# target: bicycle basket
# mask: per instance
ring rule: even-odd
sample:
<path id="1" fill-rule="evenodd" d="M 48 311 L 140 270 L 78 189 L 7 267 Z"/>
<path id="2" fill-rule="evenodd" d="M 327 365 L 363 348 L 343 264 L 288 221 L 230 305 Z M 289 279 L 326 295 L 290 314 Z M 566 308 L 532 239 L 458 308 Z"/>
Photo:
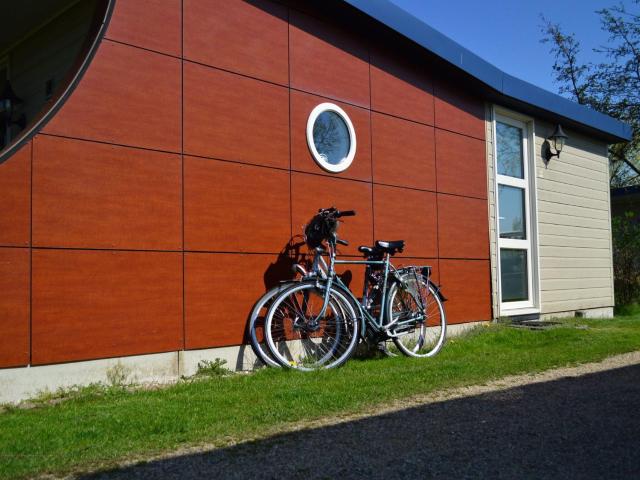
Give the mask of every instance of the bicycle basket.
<path id="1" fill-rule="evenodd" d="M 325 212 L 320 212 L 314 216 L 306 226 L 304 231 L 305 237 L 305 241 L 310 248 L 316 248 L 321 246 L 322 242 L 330 238 L 335 232 L 338 225 L 338 221 L 334 216 L 325 214 Z"/>

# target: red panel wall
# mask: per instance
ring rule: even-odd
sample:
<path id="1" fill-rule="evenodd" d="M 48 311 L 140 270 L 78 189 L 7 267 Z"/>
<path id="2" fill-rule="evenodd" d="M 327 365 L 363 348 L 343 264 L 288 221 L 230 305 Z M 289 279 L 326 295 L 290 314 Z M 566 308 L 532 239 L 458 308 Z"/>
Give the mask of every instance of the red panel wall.
<path id="1" fill-rule="evenodd" d="M 29 322 L 30 310 L 29 298 L 30 294 L 30 253 L 28 248 L 12 248 L 0 247 L 0 333 L 0 367 L 22 366 L 29 364 L 30 338 L 30 326 Z"/>
<path id="2" fill-rule="evenodd" d="M 40 135 L 34 140 L 33 167 L 33 242 L 36 247 L 103 248 L 162 250 L 178 250 L 182 245 L 181 172 L 181 155 Z"/>
<path id="3" fill-rule="evenodd" d="M 157 252 L 68 250 L 47 250 L 34 250 L 33 256 L 32 347 L 32 362 L 38 364 L 176 350 L 182 347 L 182 257 L 181 253 Z"/>
<path id="4" fill-rule="evenodd" d="M 243 342 L 246 317 L 254 301 L 272 283 L 290 274 L 291 242 L 299 242 L 304 224 L 318 208 L 333 205 L 359 212 L 341 226 L 340 235 L 352 243 L 341 253 L 357 256 L 357 246 L 377 239 L 406 239 L 407 248 L 396 264 L 430 264 L 450 301 L 446 304 L 450 322 L 485 320 L 491 317 L 483 102 L 430 67 L 429 61 L 369 38 L 324 17 L 313 5 L 262 0 L 117 0 L 112 22 L 94 60 L 72 96 L 35 139 L 0 166 L 0 283 L 0 367 L 49 363 L 192 348 L 232 345 Z M 317 103 L 335 102 L 348 113 L 356 129 L 358 151 L 350 169 L 333 175 L 316 166 L 306 144 L 306 119 Z M 353 288 L 359 292 L 362 270 L 353 269 Z"/>
<path id="5" fill-rule="evenodd" d="M 30 215 L 31 205 L 31 161 L 32 151 L 31 142 L 16 152 L 13 156 L 0 165 L 0 193 L 1 197 L 0 220 L 0 246 L 29 246 L 31 231 Z"/>

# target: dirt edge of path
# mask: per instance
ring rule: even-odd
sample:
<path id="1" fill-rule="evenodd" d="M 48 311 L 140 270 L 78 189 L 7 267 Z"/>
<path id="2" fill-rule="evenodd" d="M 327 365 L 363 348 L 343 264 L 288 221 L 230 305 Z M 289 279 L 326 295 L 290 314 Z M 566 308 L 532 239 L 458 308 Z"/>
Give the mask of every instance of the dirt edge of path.
<path id="1" fill-rule="evenodd" d="M 608 357 L 601 361 L 557 368 L 535 373 L 529 373 L 509 376 L 487 382 L 481 385 L 473 385 L 436 391 L 428 394 L 418 395 L 366 408 L 356 413 L 346 413 L 318 419 L 298 422 L 264 431 L 262 434 L 241 439 L 225 439 L 218 443 L 204 444 L 182 448 L 160 455 L 142 456 L 119 463 L 115 468 L 126 468 L 142 462 L 152 462 L 191 454 L 202 453 L 283 434 L 304 430 L 325 427 L 358 420 L 373 416 L 377 416 L 392 413 L 411 408 L 449 400 L 470 397 L 488 393 L 498 392 L 521 386 L 552 381 L 564 378 L 580 376 L 640 364 L 640 350 Z M 63 478 L 69 479 L 76 478 L 81 472 L 77 472 Z M 40 478 L 60 478 L 48 476 Z"/>

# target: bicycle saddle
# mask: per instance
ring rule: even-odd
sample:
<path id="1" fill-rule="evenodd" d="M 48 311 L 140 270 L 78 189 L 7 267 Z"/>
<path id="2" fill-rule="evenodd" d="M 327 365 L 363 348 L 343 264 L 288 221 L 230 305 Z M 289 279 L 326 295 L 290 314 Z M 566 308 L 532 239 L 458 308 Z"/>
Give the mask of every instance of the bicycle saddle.
<path id="1" fill-rule="evenodd" d="M 374 247 L 362 246 L 358 246 L 358 251 L 366 255 L 371 256 L 377 254 L 381 252 L 387 252 L 392 255 L 398 252 L 402 252 L 404 248 L 404 240 L 400 240 L 396 241 L 376 241 Z"/>
<path id="2" fill-rule="evenodd" d="M 392 255 L 397 252 L 402 253 L 404 248 L 405 244 L 404 240 L 386 241 L 382 241 L 378 240 L 375 242 L 375 246 L 387 252 Z"/>

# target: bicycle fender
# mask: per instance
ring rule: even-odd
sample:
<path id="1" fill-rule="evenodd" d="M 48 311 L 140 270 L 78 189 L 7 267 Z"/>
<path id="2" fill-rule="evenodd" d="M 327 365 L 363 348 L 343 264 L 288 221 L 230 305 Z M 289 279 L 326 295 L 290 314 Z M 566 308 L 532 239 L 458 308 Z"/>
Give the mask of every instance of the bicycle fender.
<path id="1" fill-rule="evenodd" d="M 441 285 L 437 285 L 429 280 L 429 283 L 433 288 L 434 291 L 439 298 L 443 303 L 447 301 L 448 300 L 441 291 Z"/>

